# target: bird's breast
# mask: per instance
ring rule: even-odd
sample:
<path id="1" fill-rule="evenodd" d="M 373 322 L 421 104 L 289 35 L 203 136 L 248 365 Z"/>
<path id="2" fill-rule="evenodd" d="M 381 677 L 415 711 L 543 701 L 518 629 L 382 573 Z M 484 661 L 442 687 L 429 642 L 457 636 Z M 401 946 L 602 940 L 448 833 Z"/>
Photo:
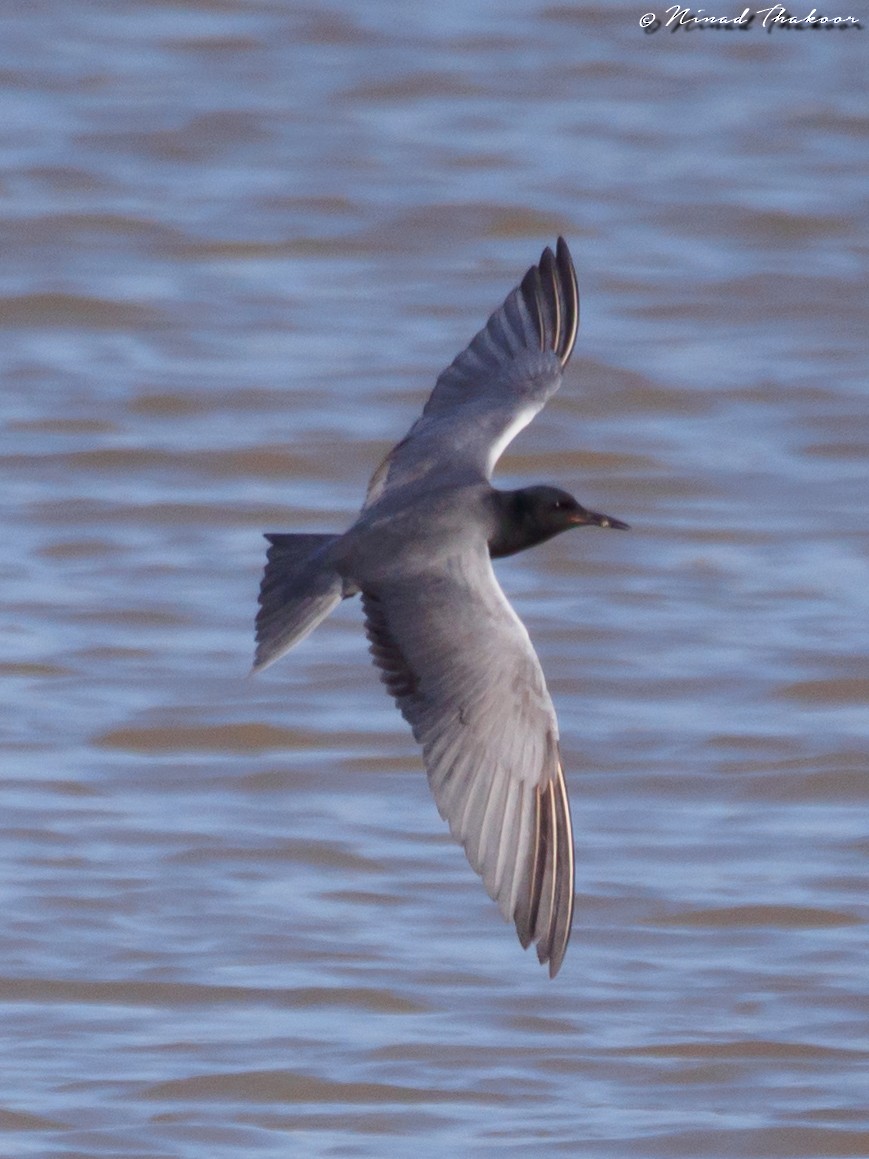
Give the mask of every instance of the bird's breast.
<path id="1" fill-rule="evenodd" d="M 338 572 L 364 590 L 391 581 L 437 569 L 447 559 L 486 544 L 489 534 L 489 521 L 484 504 L 480 503 L 475 489 L 463 488 L 423 496 L 403 504 L 383 503 L 366 510 L 336 545 L 334 562 Z"/>

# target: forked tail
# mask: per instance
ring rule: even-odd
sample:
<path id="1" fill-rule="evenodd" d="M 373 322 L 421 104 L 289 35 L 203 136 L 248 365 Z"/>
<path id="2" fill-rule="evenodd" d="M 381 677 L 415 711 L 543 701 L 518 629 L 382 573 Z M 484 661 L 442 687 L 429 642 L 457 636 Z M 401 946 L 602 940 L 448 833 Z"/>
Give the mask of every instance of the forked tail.
<path id="1" fill-rule="evenodd" d="M 340 537 L 327 534 L 275 534 L 265 535 L 270 543 L 259 595 L 260 606 L 256 619 L 256 648 L 253 672 L 259 671 L 271 664 L 316 628 L 337 605 L 345 594 L 344 582 L 326 559 L 328 548 Z"/>

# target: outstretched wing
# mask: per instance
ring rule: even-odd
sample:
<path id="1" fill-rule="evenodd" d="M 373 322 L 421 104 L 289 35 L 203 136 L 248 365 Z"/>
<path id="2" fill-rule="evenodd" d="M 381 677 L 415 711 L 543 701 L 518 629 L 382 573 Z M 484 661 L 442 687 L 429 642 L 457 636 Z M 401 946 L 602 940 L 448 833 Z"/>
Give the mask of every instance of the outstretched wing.
<path id="1" fill-rule="evenodd" d="M 499 587 L 484 544 L 448 560 L 436 572 L 389 582 L 363 593 L 366 629 L 381 677 L 422 747 L 429 783 L 439 810 L 506 919 L 513 921 L 523 948 L 536 941 L 538 957 L 553 977 L 561 965 L 571 930 L 574 892 L 573 840 L 566 787 L 559 754 L 557 721 L 540 665 L 526 630 Z"/>
<path id="2" fill-rule="evenodd" d="M 365 506 L 370 506 L 388 491 L 431 477 L 434 486 L 450 479 L 489 478 L 504 448 L 534 417 L 560 385 L 562 370 L 572 353 L 579 325 L 579 301 L 576 274 L 567 244 L 559 236 L 555 254 L 547 246 L 537 266 L 532 267 L 466 349 L 441 374 L 424 410 L 405 438 L 392 449 L 371 478 Z"/>

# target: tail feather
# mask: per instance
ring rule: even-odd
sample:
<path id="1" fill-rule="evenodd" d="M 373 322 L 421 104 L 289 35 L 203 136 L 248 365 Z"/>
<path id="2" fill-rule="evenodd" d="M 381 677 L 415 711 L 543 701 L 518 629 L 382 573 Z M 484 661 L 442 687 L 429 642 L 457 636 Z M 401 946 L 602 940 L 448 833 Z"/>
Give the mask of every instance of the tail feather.
<path id="1" fill-rule="evenodd" d="M 274 534 L 265 535 L 270 542 L 259 594 L 259 609 L 256 619 L 256 649 L 253 671 L 257 672 L 271 664 L 312 631 L 337 605 L 345 594 L 343 580 L 325 558 L 327 548 L 340 537 L 328 534 Z"/>

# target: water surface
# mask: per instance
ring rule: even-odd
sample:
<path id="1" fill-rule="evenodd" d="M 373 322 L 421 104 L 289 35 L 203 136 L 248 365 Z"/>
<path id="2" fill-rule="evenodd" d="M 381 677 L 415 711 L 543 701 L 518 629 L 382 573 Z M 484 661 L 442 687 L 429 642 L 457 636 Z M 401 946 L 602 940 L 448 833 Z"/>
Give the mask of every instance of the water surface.
<path id="1" fill-rule="evenodd" d="M 642 33 L 631 5 L 442 4 L 400 12 L 387 3 L 69 3 L 11 8 L 0 20 L 0 187 L 4 637 L 0 868 L 4 921 L 0 968 L 4 1060 L 0 1153 L 27 1156 L 511 1155 L 804 1157 L 869 1155 L 866 935 L 869 664 L 866 503 L 866 31 Z M 555 983 L 521 950 L 437 818 L 413 742 L 369 665 L 358 606 L 348 606 L 263 678 L 247 680 L 264 530 L 339 530 L 353 518 L 370 471 L 415 416 L 435 378 L 558 231 L 569 237 L 582 277 L 584 329 L 562 393 L 505 455 L 498 478 L 507 485 L 549 480 L 633 525 L 629 536 L 584 531 L 498 565 L 503 585 L 531 630 L 557 706 L 577 832 L 577 917 L 572 945 Z"/>

